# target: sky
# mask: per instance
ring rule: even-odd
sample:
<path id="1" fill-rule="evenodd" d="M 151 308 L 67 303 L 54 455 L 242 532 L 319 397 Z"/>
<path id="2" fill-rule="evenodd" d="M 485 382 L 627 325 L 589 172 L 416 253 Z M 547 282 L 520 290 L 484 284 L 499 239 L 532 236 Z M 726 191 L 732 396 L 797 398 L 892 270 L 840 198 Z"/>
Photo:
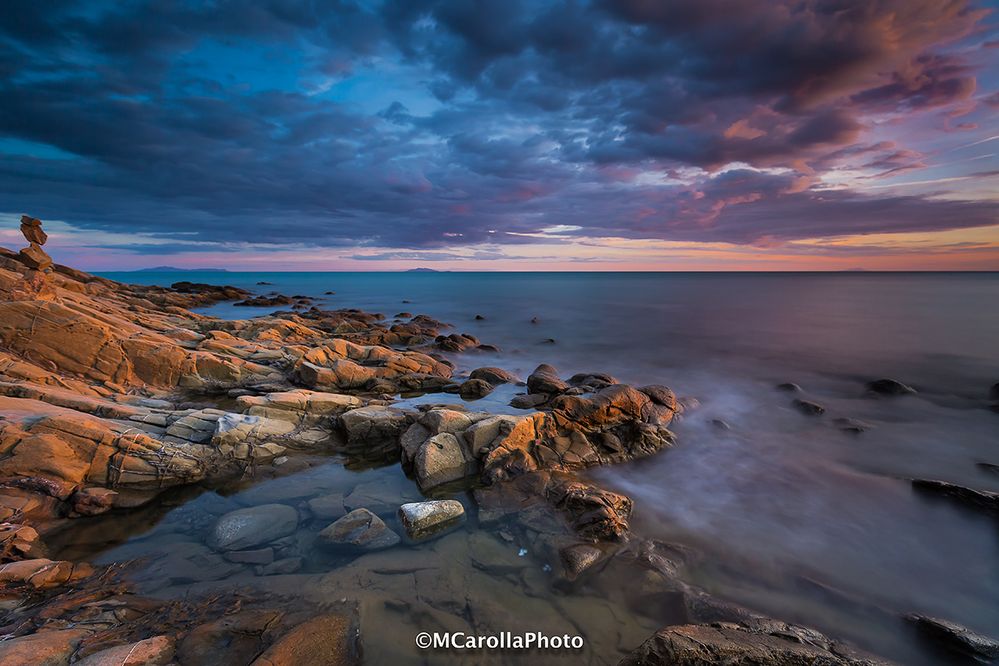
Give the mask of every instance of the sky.
<path id="1" fill-rule="evenodd" d="M 16 222 L 22 213 L 40 217 L 51 237 L 46 248 L 57 261 L 90 270 L 125 270 L 163 265 L 254 270 L 397 270 L 420 266 L 448 270 L 999 270 L 999 3 L 968 0 L 448 0 L 215 0 L 5 1 L 0 12 L 0 246 L 23 246 Z"/>

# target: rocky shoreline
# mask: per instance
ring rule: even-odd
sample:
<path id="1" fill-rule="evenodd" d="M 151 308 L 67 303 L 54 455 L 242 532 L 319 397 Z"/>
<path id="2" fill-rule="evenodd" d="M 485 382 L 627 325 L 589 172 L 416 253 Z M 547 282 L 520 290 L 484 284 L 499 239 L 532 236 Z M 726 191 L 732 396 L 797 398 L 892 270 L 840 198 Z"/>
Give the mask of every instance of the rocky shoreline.
<path id="1" fill-rule="evenodd" d="M 179 282 L 170 288 L 126 285 L 54 264 L 42 248 L 47 239 L 38 220 L 24 217 L 21 229 L 30 245 L 17 253 L 0 248 L 0 508 L 2 664 L 212 664 L 224 649 L 230 664 L 357 663 L 384 627 L 364 625 L 363 598 L 281 604 L 278 597 L 216 585 L 178 600 L 142 595 L 128 579 L 129 564 L 99 565 L 46 558 L 48 536 L 72 531 L 76 521 L 113 518 L 155 503 L 170 489 L 286 477 L 334 454 L 359 466 L 397 465 L 418 484 L 419 496 L 384 499 L 377 491 L 296 497 L 239 508 L 228 504 L 207 515 L 205 545 L 185 544 L 196 566 L 278 580 L 293 578 L 304 564 L 297 532 L 308 522 L 319 546 L 353 553 L 351 562 L 329 576 L 361 576 L 398 566 L 383 558 L 401 543 L 439 539 L 470 519 L 479 531 L 502 525 L 502 532 L 544 560 L 556 585 L 567 588 L 605 576 L 631 580 L 648 604 L 669 607 L 670 624 L 636 648 L 624 664 L 722 663 L 881 664 L 809 629 L 772 620 L 715 599 L 679 580 L 682 552 L 665 544 L 643 541 L 629 533 L 632 499 L 592 484 L 579 471 L 657 454 L 677 444 L 668 427 L 685 409 L 667 386 L 629 387 L 600 372 L 562 379 L 554 367 L 541 365 L 524 382 L 501 368 L 485 367 L 460 374 L 454 356 L 488 346 L 429 317 L 402 312 L 393 320 L 356 310 L 322 310 L 304 297 L 256 296 L 242 289 Z M 463 617 L 474 630 L 488 630 L 489 612 L 470 622 L 458 583 L 406 599 L 404 594 L 378 612 L 422 613 L 447 628 Z M 224 300 L 294 307 L 262 318 L 230 321 L 199 315 L 188 309 Z M 515 415 L 470 411 L 464 402 L 448 403 L 448 393 L 474 400 L 505 384 L 524 385 L 512 406 L 530 411 Z M 923 490 L 994 506 L 995 499 L 922 483 Z M 418 392 L 441 393 L 438 403 L 409 407 L 398 396 Z M 405 571 L 419 578 L 419 561 Z"/>

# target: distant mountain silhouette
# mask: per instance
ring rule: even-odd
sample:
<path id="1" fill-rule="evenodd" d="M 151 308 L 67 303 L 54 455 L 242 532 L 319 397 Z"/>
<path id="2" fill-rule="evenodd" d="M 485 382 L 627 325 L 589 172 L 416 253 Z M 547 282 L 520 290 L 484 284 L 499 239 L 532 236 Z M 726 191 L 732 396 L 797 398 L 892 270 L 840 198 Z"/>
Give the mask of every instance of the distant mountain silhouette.
<path id="1" fill-rule="evenodd" d="M 182 268 L 170 266 L 159 266 L 155 267 L 137 269 L 133 272 L 186 272 L 190 271 L 209 272 L 228 272 L 227 269 L 215 268 Z"/>
<path id="2" fill-rule="evenodd" d="M 438 272 L 442 272 L 435 269 L 423 267 L 416 267 L 418 268 L 408 269 L 404 272 L 431 272 L 435 273 Z"/>

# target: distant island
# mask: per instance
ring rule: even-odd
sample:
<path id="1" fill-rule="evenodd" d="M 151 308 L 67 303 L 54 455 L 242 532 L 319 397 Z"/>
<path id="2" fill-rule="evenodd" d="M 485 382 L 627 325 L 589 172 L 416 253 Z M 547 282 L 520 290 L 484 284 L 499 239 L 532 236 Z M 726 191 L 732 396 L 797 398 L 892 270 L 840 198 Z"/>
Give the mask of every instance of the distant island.
<path id="1" fill-rule="evenodd" d="M 433 273 L 442 272 L 435 269 L 424 267 L 416 267 L 418 268 L 408 269 L 404 272 Z"/>
<path id="2" fill-rule="evenodd" d="M 170 266 L 158 266 L 147 268 L 137 269 L 132 272 L 188 272 L 192 271 L 205 272 L 228 272 L 227 269 L 217 268 L 182 268 Z"/>

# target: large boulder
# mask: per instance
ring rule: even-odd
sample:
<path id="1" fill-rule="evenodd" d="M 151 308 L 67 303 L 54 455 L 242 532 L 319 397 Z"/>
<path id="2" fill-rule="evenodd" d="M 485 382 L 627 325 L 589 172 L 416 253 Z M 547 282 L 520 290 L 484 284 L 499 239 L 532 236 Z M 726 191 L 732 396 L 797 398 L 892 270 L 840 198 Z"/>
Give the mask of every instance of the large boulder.
<path id="1" fill-rule="evenodd" d="M 478 462 L 462 439 L 451 433 L 443 432 L 428 439 L 420 448 L 414 459 L 414 468 L 420 489 L 425 491 L 448 482 L 457 481 L 477 473 L 478 469 Z"/>
<path id="2" fill-rule="evenodd" d="M 292 507 L 282 504 L 267 504 L 238 510 L 225 514 L 217 520 L 208 537 L 207 544 L 216 550 L 225 551 L 249 549 L 266 544 L 294 533 L 298 525 L 298 512 Z"/>

